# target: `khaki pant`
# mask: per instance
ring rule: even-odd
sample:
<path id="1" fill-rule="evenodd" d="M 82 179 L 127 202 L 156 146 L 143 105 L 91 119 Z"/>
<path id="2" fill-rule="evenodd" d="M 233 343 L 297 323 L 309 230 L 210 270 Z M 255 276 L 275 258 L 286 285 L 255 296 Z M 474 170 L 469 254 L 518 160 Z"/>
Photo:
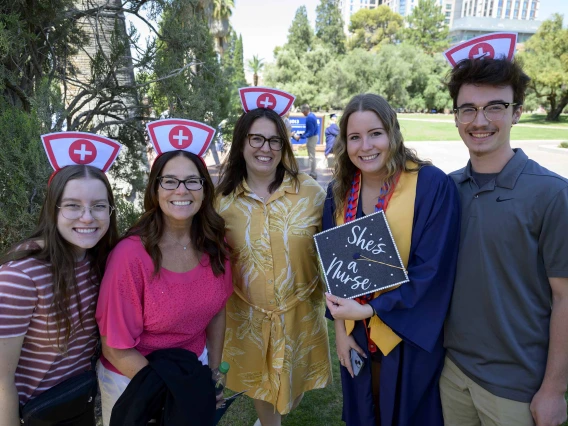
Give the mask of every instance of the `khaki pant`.
<path id="1" fill-rule="evenodd" d="M 484 389 L 464 374 L 447 356 L 440 380 L 440 390 L 445 426 L 534 426 L 534 421 L 530 409 L 530 404 L 507 399 L 496 396 Z"/>
<path id="2" fill-rule="evenodd" d="M 318 139 L 318 137 L 319 136 L 315 135 L 307 139 L 307 148 L 309 159 L 310 171 L 310 175 L 316 175 L 316 147 Z"/>

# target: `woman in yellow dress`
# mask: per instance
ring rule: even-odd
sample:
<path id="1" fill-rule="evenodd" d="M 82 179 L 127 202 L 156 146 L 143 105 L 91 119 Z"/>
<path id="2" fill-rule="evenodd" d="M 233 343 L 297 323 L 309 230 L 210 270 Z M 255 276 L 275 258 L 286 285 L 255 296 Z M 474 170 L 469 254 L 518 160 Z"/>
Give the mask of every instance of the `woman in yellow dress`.
<path id="1" fill-rule="evenodd" d="M 226 237 L 235 257 L 232 267 L 234 291 L 226 306 L 226 329 L 223 359 L 231 364 L 226 387 L 235 391 L 248 390 L 247 395 L 253 398 L 258 417 L 257 426 L 280 426 L 282 418 L 299 404 L 305 391 L 324 387 L 332 381 L 327 330 L 324 315 L 325 308 L 324 285 L 319 274 L 313 235 L 320 231 L 325 192 L 318 183 L 307 175 L 299 172 L 283 120 L 279 114 L 270 109 L 257 108 L 243 114 L 236 123 L 231 148 L 221 174 L 218 190 L 219 214 L 226 220 Z"/>

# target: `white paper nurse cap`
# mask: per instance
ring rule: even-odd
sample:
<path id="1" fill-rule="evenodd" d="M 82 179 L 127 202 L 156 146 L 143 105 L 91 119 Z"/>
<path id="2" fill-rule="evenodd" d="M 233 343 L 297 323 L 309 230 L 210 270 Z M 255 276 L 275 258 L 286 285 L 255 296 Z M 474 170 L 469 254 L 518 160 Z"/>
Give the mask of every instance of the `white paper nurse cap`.
<path id="1" fill-rule="evenodd" d="M 289 110 L 295 100 L 295 96 L 283 91 L 276 89 L 264 87 L 247 87 L 238 89 L 242 105 L 245 112 L 260 108 L 270 109 L 282 116 Z"/>
<path id="2" fill-rule="evenodd" d="M 451 48 L 445 51 L 444 55 L 453 68 L 461 61 L 465 59 L 483 59 L 483 58 L 512 60 L 514 55 L 517 39 L 517 33 L 507 32 L 498 32 L 479 36 Z"/>
<path id="3" fill-rule="evenodd" d="M 56 172 L 69 165 L 87 165 L 95 167 L 105 172 L 108 170 L 115 160 L 122 146 L 121 144 L 111 139 L 101 136 L 89 133 L 81 132 L 59 132 L 40 136 L 48 158 L 51 165 Z"/>
<path id="4" fill-rule="evenodd" d="M 172 118 L 154 121 L 147 124 L 147 129 L 149 137 L 157 154 L 160 155 L 166 152 L 180 150 L 186 151 L 194 154 L 198 156 L 203 157 L 215 134 L 215 129 L 205 124 L 192 120 Z"/>

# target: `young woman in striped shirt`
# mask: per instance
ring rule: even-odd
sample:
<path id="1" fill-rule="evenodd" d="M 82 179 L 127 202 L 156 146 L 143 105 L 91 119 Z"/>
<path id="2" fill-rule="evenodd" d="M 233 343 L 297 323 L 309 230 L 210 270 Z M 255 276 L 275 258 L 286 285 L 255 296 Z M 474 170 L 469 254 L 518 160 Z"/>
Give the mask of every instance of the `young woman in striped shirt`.
<path id="1" fill-rule="evenodd" d="M 0 258 L 0 425 L 14 426 L 19 424 L 19 407 L 56 385 L 90 368 L 90 361 L 95 349 L 98 337 L 95 314 L 99 283 L 102 276 L 108 254 L 117 236 L 116 219 L 112 191 L 105 174 L 97 168 L 84 165 L 70 165 L 57 171 L 49 185 L 37 228 L 33 234 Z M 87 426 L 94 425 L 94 414 L 91 407 L 81 418 L 65 424 Z"/>

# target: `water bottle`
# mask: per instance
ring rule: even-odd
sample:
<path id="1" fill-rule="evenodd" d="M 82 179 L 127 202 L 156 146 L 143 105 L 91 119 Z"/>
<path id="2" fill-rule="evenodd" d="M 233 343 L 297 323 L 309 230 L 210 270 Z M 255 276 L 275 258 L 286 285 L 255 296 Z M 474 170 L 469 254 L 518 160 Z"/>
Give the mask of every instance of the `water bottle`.
<path id="1" fill-rule="evenodd" d="M 222 394 L 226 384 L 226 376 L 228 371 L 230 367 L 229 363 L 225 362 L 221 362 L 218 368 L 212 371 L 212 378 L 215 383 L 215 390 L 216 396 Z"/>

